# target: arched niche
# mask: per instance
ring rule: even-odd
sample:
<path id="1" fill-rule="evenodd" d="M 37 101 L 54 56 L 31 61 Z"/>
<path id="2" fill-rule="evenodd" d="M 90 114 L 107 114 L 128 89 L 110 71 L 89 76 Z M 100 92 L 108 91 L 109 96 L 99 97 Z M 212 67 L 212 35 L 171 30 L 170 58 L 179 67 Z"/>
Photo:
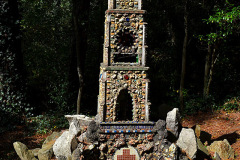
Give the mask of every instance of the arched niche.
<path id="1" fill-rule="evenodd" d="M 115 121 L 132 121 L 133 119 L 133 114 L 132 109 L 133 111 L 132 98 L 130 94 L 129 94 L 127 89 L 122 89 L 119 93 L 117 97 L 116 104 L 116 108 L 115 113 L 116 111 L 116 117 Z"/>

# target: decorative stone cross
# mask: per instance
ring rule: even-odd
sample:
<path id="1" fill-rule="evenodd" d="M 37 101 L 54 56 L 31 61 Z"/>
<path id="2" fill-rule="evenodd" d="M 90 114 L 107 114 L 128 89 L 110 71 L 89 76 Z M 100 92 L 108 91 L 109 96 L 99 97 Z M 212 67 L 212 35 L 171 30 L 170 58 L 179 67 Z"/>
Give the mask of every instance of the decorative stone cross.
<path id="1" fill-rule="evenodd" d="M 130 155 L 130 149 L 123 149 L 123 155 L 119 155 L 117 156 L 117 160 L 136 160 L 136 155 Z"/>

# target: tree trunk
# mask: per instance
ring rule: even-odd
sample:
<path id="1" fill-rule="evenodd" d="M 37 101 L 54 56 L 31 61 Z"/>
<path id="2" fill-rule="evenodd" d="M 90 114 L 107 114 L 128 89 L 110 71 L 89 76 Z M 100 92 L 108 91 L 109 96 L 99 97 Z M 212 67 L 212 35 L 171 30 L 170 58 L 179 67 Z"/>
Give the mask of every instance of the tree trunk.
<path id="1" fill-rule="evenodd" d="M 212 54 L 211 67 L 209 73 L 209 78 L 206 90 L 206 95 L 208 98 L 210 90 L 210 85 L 212 81 L 213 71 L 215 65 L 217 61 L 219 54 L 216 55 L 216 50 L 218 49 L 214 48 L 212 52 Z"/>
<path id="2" fill-rule="evenodd" d="M 84 80 L 83 78 L 84 74 L 84 66 L 85 58 L 87 50 L 87 33 L 88 17 L 90 2 L 91 1 L 81 0 L 73 0 L 73 22 L 74 32 L 75 38 L 74 36 L 75 42 L 75 49 L 77 60 L 77 70 L 79 82 L 78 96 L 77 99 L 77 114 L 80 114 L 80 107 L 81 103 L 82 95 Z"/>
<path id="3" fill-rule="evenodd" d="M 212 49 L 212 45 L 209 44 L 208 47 L 208 51 L 206 56 L 205 65 L 204 80 L 204 85 L 203 94 L 203 98 L 205 99 L 207 98 L 209 93 L 208 94 L 209 90 L 207 93 L 208 88 L 209 78 L 210 69 L 211 65 L 211 61 Z"/>
<path id="4" fill-rule="evenodd" d="M 183 44 L 182 61 L 182 69 L 181 74 L 180 89 L 180 93 L 179 97 L 180 101 L 180 110 L 182 111 L 184 108 L 184 101 L 183 92 L 185 79 L 186 69 L 186 59 L 187 51 L 188 35 L 188 15 L 187 6 L 188 0 L 186 0 L 184 15 L 184 23 L 185 35 Z"/>

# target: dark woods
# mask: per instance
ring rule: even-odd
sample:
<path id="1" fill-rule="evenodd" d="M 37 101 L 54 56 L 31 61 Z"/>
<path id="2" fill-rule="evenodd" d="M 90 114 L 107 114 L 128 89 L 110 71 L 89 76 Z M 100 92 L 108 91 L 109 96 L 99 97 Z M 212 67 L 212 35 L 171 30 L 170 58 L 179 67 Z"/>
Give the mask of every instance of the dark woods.
<path id="1" fill-rule="evenodd" d="M 0 72 L 0 115 L 2 124 L 7 124 L 7 120 L 11 117 L 19 117 L 25 119 L 30 116 L 51 114 L 60 116 L 78 113 L 96 115 L 98 90 L 99 66 L 102 61 L 104 28 L 104 14 L 107 7 L 107 0 L 74 0 L 70 1 L 64 0 L 42 0 L 34 1 L 0 1 L 0 41 L 1 45 L 0 56 L 1 61 Z M 210 1 L 198 0 L 143 0 L 144 8 L 147 12 L 148 32 L 147 38 L 148 50 L 147 64 L 150 68 L 149 74 L 151 81 L 150 89 L 151 115 L 153 120 L 158 119 L 161 112 L 164 117 L 165 110 L 169 110 L 173 107 L 181 107 L 181 112 L 191 114 L 197 111 L 221 107 L 226 101 L 240 96 L 239 90 L 240 86 L 240 74 L 238 65 L 240 58 L 239 37 L 239 1 L 214 0 Z"/>

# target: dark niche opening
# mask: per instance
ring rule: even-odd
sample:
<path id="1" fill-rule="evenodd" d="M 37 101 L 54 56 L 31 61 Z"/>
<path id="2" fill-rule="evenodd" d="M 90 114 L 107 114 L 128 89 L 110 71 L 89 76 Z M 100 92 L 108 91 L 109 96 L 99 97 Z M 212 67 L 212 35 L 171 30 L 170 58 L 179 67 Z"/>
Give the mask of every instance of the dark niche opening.
<path id="1" fill-rule="evenodd" d="M 127 89 L 122 89 L 124 90 L 121 90 L 118 96 L 116 106 L 116 121 L 132 121 L 132 115 L 133 117 L 132 110 L 132 99 Z"/>
<path id="2" fill-rule="evenodd" d="M 138 55 L 136 54 L 115 54 L 114 57 L 114 62 L 118 62 L 133 63 L 137 63 L 138 61 Z"/>
<path id="3" fill-rule="evenodd" d="M 128 47 L 133 45 L 134 41 L 134 35 L 128 30 L 130 29 L 124 29 L 124 31 L 120 31 L 118 34 L 118 41 L 121 46 Z"/>

